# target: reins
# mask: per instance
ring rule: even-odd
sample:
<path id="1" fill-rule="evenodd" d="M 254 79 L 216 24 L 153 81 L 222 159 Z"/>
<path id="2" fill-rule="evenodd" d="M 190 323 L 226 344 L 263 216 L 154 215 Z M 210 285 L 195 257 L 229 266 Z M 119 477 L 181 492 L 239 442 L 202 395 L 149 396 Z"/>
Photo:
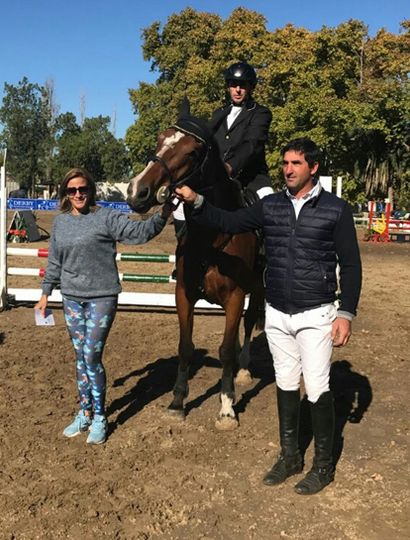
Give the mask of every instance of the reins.
<path id="1" fill-rule="evenodd" d="M 163 203 L 173 197 L 176 188 L 184 184 L 188 184 L 193 180 L 202 175 L 205 166 L 209 158 L 209 153 L 211 148 L 210 141 L 196 133 L 201 128 L 193 122 L 186 120 L 185 119 L 184 124 L 188 124 L 192 129 L 192 131 L 178 125 L 170 126 L 173 128 L 185 134 L 193 137 L 205 146 L 206 150 L 203 157 L 195 160 L 196 164 L 194 168 L 185 175 L 180 178 L 175 179 L 168 165 L 164 159 L 157 155 L 150 157 L 147 161 L 156 162 L 160 164 L 169 180 L 169 187 L 164 186 L 158 190 L 157 195 L 158 202 Z M 196 188 L 198 192 L 205 192 L 213 188 L 212 186 L 201 188 Z"/>

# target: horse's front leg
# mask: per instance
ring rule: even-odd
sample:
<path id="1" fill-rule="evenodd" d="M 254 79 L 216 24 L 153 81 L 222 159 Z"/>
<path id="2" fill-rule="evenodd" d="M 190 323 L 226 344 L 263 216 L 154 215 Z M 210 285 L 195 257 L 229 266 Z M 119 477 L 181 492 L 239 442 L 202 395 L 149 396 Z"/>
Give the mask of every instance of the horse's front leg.
<path id="1" fill-rule="evenodd" d="M 167 410 L 174 415 L 185 419 L 184 403 L 184 399 L 188 396 L 189 390 L 188 382 L 190 365 L 194 351 L 194 346 L 192 341 L 193 325 L 194 304 L 186 298 L 185 290 L 180 286 L 177 285 L 176 294 L 176 301 L 179 324 L 179 343 L 178 350 L 179 358 L 177 378 L 173 390 L 174 397 Z"/>
<path id="2" fill-rule="evenodd" d="M 235 383 L 242 386 L 252 384 L 252 377 L 249 369 L 250 357 L 250 348 L 253 328 L 257 327 L 262 328 L 264 320 L 264 291 L 261 283 L 261 286 L 255 289 L 250 295 L 249 300 L 249 304 L 244 316 L 244 340 L 243 345 L 238 357 L 239 368 L 235 378 Z"/>
<path id="3" fill-rule="evenodd" d="M 244 295 L 237 295 L 231 297 L 228 304 L 225 307 L 226 316 L 224 338 L 219 350 L 220 360 L 222 364 L 221 392 L 220 396 L 221 404 L 221 408 L 217 419 L 215 425 L 218 430 L 234 430 L 238 425 L 238 421 L 233 406 L 235 399 L 234 376 L 234 371 L 236 360 L 236 348 L 240 321 L 244 304 Z"/>
<path id="4" fill-rule="evenodd" d="M 250 348 L 252 333 L 254 326 L 255 322 L 253 316 L 253 314 L 250 310 L 250 305 L 244 315 L 244 340 L 243 345 L 238 356 L 238 360 L 239 368 L 235 378 L 235 383 L 243 386 L 248 385 L 252 383 L 252 377 L 249 369 L 250 357 Z"/>

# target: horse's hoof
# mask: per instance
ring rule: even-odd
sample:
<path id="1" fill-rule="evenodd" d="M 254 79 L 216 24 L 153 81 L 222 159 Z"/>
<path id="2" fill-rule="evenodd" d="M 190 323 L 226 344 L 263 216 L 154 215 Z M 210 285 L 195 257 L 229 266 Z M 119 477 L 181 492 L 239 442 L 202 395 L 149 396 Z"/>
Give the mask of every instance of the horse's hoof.
<path id="1" fill-rule="evenodd" d="M 173 418 L 180 420 L 185 420 L 185 412 L 183 408 L 176 408 L 169 406 L 167 409 L 167 414 Z"/>
<path id="2" fill-rule="evenodd" d="M 237 419 L 229 416 L 225 416 L 217 419 L 215 423 L 215 426 L 218 431 L 232 431 L 234 430 L 238 427 L 239 423 Z"/>
<path id="3" fill-rule="evenodd" d="M 248 386 L 252 384 L 253 380 L 249 370 L 241 368 L 238 372 L 235 378 L 235 384 L 242 386 Z"/>

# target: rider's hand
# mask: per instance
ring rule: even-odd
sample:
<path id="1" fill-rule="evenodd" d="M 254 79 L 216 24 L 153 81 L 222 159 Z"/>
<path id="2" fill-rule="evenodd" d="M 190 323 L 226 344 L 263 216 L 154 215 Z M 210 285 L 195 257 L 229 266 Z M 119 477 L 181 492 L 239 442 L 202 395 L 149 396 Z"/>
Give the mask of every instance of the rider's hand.
<path id="1" fill-rule="evenodd" d="M 229 178 L 232 178 L 233 171 L 232 167 L 228 162 L 224 162 L 224 166 Z"/>
<path id="2" fill-rule="evenodd" d="M 38 309 L 43 317 L 45 317 L 45 312 L 48 302 L 48 295 L 42 295 L 39 301 L 35 304 L 34 309 Z"/>
<path id="3" fill-rule="evenodd" d="M 185 185 L 176 188 L 175 191 L 176 195 L 185 203 L 192 204 L 194 203 L 197 197 L 197 193 L 194 191 L 189 187 Z"/>

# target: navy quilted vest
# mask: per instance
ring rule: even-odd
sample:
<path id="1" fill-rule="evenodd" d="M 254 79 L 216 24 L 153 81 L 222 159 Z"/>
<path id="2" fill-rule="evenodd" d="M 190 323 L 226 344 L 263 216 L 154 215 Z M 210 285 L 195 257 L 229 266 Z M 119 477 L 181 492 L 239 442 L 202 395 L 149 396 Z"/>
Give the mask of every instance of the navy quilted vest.
<path id="1" fill-rule="evenodd" d="M 265 198 L 263 206 L 265 239 L 267 263 L 266 284 L 266 298 L 269 304 L 281 311 L 289 314 L 296 313 L 327 303 L 333 302 L 336 298 L 337 281 L 336 276 L 336 266 L 337 262 L 333 232 L 346 202 L 322 190 L 318 196 L 306 202 L 300 211 L 297 221 L 292 203 L 283 191 Z"/>

